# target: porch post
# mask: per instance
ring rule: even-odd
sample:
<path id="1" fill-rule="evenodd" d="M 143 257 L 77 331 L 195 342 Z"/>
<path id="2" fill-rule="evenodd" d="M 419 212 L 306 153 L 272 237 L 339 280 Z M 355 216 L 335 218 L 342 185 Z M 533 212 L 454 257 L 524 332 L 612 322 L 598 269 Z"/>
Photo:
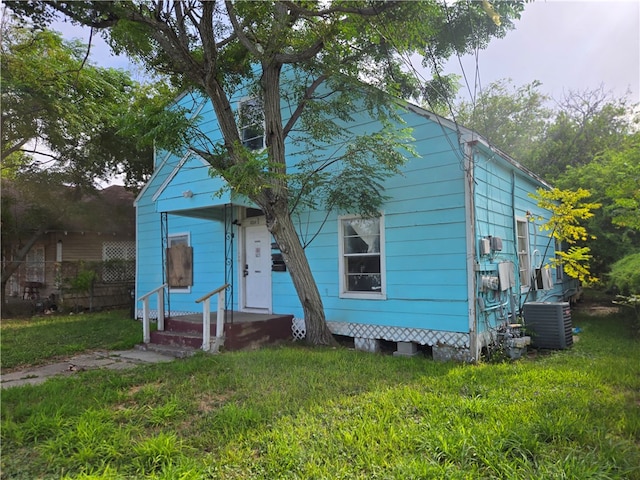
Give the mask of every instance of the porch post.
<path id="1" fill-rule="evenodd" d="M 206 352 L 208 352 L 210 348 L 210 297 L 207 297 L 203 302 L 203 340 L 202 349 Z"/>
<path id="2" fill-rule="evenodd" d="M 157 303 L 158 301 L 157 310 L 158 314 L 157 322 L 157 326 L 159 331 L 164 331 L 164 323 L 165 319 L 164 306 L 164 286 L 158 292 L 158 296 Z"/>
<path id="3" fill-rule="evenodd" d="M 147 344 L 150 343 L 150 335 L 149 312 L 149 299 L 147 295 L 143 299 L 143 343 Z"/>
<path id="4" fill-rule="evenodd" d="M 226 291 L 224 290 L 218 293 L 217 317 L 216 320 L 216 338 L 219 339 L 224 336 L 224 325 L 225 303 L 225 296 L 222 294 Z"/>

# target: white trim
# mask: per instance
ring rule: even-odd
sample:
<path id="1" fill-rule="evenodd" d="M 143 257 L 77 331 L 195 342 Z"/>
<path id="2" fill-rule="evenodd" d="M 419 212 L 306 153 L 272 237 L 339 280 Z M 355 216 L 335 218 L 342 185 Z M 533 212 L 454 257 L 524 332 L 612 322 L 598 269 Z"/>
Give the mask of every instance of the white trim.
<path id="1" fill-rule="evenodd" d="M 203 159 L 198 155 L 193 152 L 189 151 L 182 157 L 178 164 L 174 167 L 172 171 L 161 185 L 152 198 L 152 201 L 156 201 L 177 175 L 184 165 L 191 157 L 195 157 L 201 162 L 203 167 L 209 168 L 211 165 Z"/>
<path id="2" fill-rule="evenodd" d="M 189 152 L 185 153 L 178 163 L 178 164 L 174 166 L 171 172 L 156 191 L 152 197 L 152 200 L 154 203 L 163 192 L 170 183 L 175 177 L 191 155 L 193 154 L 189 151 Z"/>
<path id="3" fill-rule="evenodd" d="M 380 292 L 370 291 L 348 291 L 345 282 L 345 262 L 343 220 L 364 218 L 358 215 L 342 215 L 338 217 L 338 237 L 339 291 L 339 298 L 356 299 L 383 300 L 387 300 L 386 279 L 386 262 L 385 239 L 385 228 L 384 213 L 380 212 L 379 218 L 380 268 Z"/>
<path id="4" fill-rule="evenodd" d="M 171 242 L 172 237 L 176 238 L 179 237 L 187 237 L 187 246 L 191 246 L 191 233 L 187 231 L 188 232 L 177 232 L 168 234 L 167 239 L 167 247 L 170 248 Z M 190 294 L 192 289 L 192 285 L 187 287 L 181 287 L 175 288 L 168 287 L 169 293 L 182 294 Z M 192 260 L 192 268 L 196 267 L 195 266 L 195 261 Z M 195 272 L 192 272 L 192 274 L 195 278 Z"/>
<path id="5" fill-rule="evenodd" d="M 552 188 L 545 180 L 521 164 L 506 153 L 493 145 L 490 141 L 478 133 L 472 130 L 446 118 L 442 117 L 419 106 L 408 102 L 399 100 L 408 110 L 434 122 L 457 133 L 461 143 L 472 143 L 476 142 L 486 148 L 491 152 L 496 153 L 508 163 L 515 167 L 528 176 L 547 188 Z"/>
<path id="6" fill-rule="evenodd" d="M 243 128 L 246 126 L 242 124 L 241 114 L 241 110 L 242 104 L 250 101 L 256 99 L 261 100 L 259 97 L 254 95 L 255 96 L 245 96 L 240 98 L 237 102 L 237 120 L 238 132 L 240 139 L 241 143 L 245 146 L 243 140 Z M 265 150 L 266 146 L 266 127 L 264 115 L 264 102 L 262 105 L 262 147 L 255 149 L 250 149 L 251 151 L 258 152 Z"/>
<path id="7" fill-rule="evenodd" d="M 146 183 L 141 190 L 134 201 L 134 206 L 136 206 L 140 200 L 146 193 L 146 192 L 150 187 L 152 183 L 166 164 L 171 156 L 172 156 L 172 152 L 166 152 L 166 153 L 160 165 L 156 166 L 155 162 L 157 154 L 155 144 L 154 142 L 153 152 L 154 170 L 148 181 Z M 206 99 L 202 99 L 201 103 L 195 108 L 190 118 L 191 119 L 195 118 L 201 111 L 206 103 Z M 186 91 L 183 95 L 179 95 L 175 102 L 177 103 L 180 99 L 187 95 Z M 194 100 L 194 104 L 195 102 L 198 100 Z"/>
<path id="8" fill-rule="evenodd" d="M 139 234 L 139 228 L 140 218 L 138 209 L 138 205 L 134 202 L 134 207 L 136 212 L 135 219 L 135 270 L 134 293 L 134 298 L 136 309 L 136 319 L 141 318 L 138 314 L 138 307 L 139 290 L 140 274 L 140 254 L 139 256 L 141 238 Z M 162 262 L 162 254 L 160 257 L 160 262 Z M 162 272 L 162 266 L 160 266 L 161 270 Z M 154 149 L 155 152 L 155 146 Z"/>
<path id="9" fill-rule="evenodd" d="M 477 361 L 479 357 L 479 352 L 476 304 L 477 281 L 475 268 L 476 264 L 475 219 L 474 187 L 475 183 L 474 174 L 474 168 L 473 149 L 472 144 L 464 143 L 465 157 L 465 174 L 463 177 L 464 186 L 466 227 L 466 252 L 467 292 L 469 332 L 469 348 L 471 356 L 471 361 Z"/>

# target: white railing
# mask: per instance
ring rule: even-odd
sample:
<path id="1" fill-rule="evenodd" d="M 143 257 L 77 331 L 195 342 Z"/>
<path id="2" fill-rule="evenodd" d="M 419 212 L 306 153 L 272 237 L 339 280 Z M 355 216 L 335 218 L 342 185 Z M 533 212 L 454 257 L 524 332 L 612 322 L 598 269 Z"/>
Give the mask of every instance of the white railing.
<path id="1" fill-rule="evenodd" d="M 202 349 L 206 352 L 213 351 L 211 352 L 217 353 L 224 342 L 224 322 L 225 304 L 223 292 L 230 284 L 226 284 L 208 293 L 196 300 L 196 303 L 203 303 L 203 340 Z M 210 316 L 211 312 L 210 307 L 210 298 L 217 293 L 218 294 L 216 324 L 216 335 L 213 349 L 210 344 Z"/>
<path id="2" fill-rule="evenodd" d="M 138 300 L 143 302 L 143 342 L 146 344 L 150 343 L 150 319 L 149 298 L 157 292 L 157 328 L 160 332 L 164 330 L 164 291 L 168 284 L 164 284 L 140 297 Z"/>

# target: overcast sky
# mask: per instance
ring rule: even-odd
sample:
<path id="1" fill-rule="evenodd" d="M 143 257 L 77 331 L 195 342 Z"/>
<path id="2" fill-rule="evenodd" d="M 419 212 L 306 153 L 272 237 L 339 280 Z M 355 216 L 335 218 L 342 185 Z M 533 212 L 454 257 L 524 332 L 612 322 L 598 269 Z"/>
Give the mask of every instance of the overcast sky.
<path id="1" fill-rule="evenodd" d="M 619 98 L 630 92 L 629 99 L 634 102 L 640 102 L 640 0 L 614 1 L 575 1 L 539 0 L 526 5 L 521 20 L 517 21 L 515 30 L 510 31 L 503 39 L 493 39 L 486 50 L 480 51 L 477 63 L 481 87 L 486 87 L 490 82 L 510 77 L 518 87 L 538 79 L 542 84 L 541 91 L 551 95 L 558 100 L 570 90 L 598 89 L 601 85 Z M 100 41 L 92 47 L 94 63 L 122 68 L 134 68 L 126 59 L 117 59 L 111 56 L 106 45 Z M 472 56 L 461 59 L 464 71 L 473 89 L 477 59 Z M 62 31 L 68 36 L 77 36 L 88 42 L 88 34 L 64 24 L 58 24 L 55 28 Z M 445 73 L 463 74 L 458 59 L 454 58 L 447 63 Z"/>
<path id="2" fill-rule="evenodd" d="M 493 39 L 488 48 L 479 52 L 478 65 L 481 87 L 497 80 L 510 77 L 518 87 L 538 79 L 542 83 L 541 91 L 559 99 L 569 90 L 597 89 L 602 85 L 617 97 L 623 96 L 630 90 L 629 100 L 640 102 L 640 1 L 547 1 L 539 0 L 525 6 L 521 19 L 515 23 L 515 28 L 502 39 Z M 475 71 L 475 57 L 464 57 L 462 64 L 472 87 Z M 462 73 L 458 59 L 453 59 L 447 63 L 448 73 Z"/>

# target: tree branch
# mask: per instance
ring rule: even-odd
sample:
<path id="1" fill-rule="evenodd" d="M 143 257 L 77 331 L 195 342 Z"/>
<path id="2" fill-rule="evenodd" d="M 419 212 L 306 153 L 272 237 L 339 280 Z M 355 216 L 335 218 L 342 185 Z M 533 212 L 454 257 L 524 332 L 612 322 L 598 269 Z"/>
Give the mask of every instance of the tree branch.
<path id="1" fill-rule="evenodd" d="M 313 92 L 315 92 L 320 85 L 326 80 L 327 76 L 323 74 L 316 78 L 312 84 L 306 89 L 305 94 L 301 101 L 297 104 L 296 108 L 286 124 L 283 129 L 283 133 L 285 138 L 286 138 L 291 130 L 294 126 L 297 121 L 300 117 L 307 103 L 311 100 Z"/>
<path id="2" fill-rule="evenodd" d="M 354 8 L 343 6 L 332 6 L 328 8 L 320 10 L 312 10 L 305 8 L 298 4 L 292 1 L 283 1 L 282 3 L 287 6 L 291 10 L 302 16 L 309 17 L 327 16 L 336 13 L 348 13 L 357 14 L 363 16 L 375 16 L 387 10 L 397 7 L 402 2 L 396 1 L 391 1 L 365 8 Z"/>
<path id="3" fill-rule="evenodd" d="M 238 39 L 243 46 L 253 55 L 259 58 L 262 53 L 256 44 L 251 41 L 246 35 L 236 16 L 232 1 L 225 0 L 225 4 L 227 11 L 228 16 L 231 23 L 234 31 Z"/>
<path id="4" fill-rule="evenodd" d="M 30 139 L 23 139 L 16 144 L 10 147 L 5 150 L 2 150 L 0 156 L 3 160 L 9 155 L 18 151 L 21 151 L 21 147 L 25 145 L 29 140 Z"/>

